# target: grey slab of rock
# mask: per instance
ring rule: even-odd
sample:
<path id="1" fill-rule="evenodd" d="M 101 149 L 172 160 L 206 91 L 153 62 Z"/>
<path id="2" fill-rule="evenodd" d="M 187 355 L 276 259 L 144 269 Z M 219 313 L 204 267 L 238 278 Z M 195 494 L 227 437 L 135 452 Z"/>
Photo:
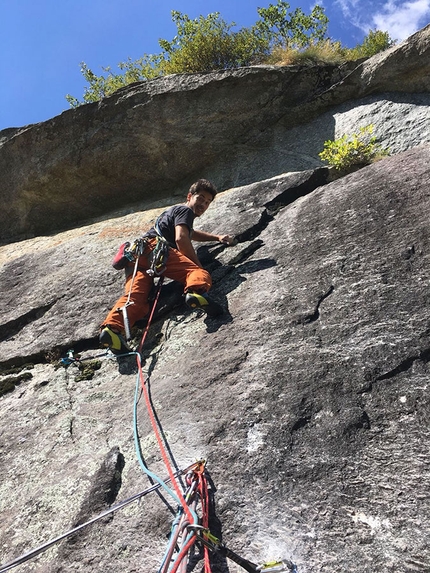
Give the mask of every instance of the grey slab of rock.
<path id="1" fill-rule="evenodd" d="M 429 146 L 422 146 L 382 161 L 289 201 L 290 192 L 310 179 L 310 174 L 294 174 L 225 192 L 205 215 L 204 227 L 239 231 L 243 241 L 229 250 L 214 245 L 202 253 L 216 279 L 213 296 L 228 307 L 225 318 L 214 322 L 176 306 L 156 321 L 151 330 L 144 369 L 150 388 L 151 398 L 175 463 L 181 468 L 203 456 L 214 484 L 218 526 L 227 545 L 255 563 L 278 557 L 291 558 L 299 572 L 427 571 L 430 563 L 429 536 L 428 459 L 430 404 L 428 396 L 429 334 Z M 40 363 L 32 371 L 32 379 L 20 383 L 14 391 L 0 397 L 1 425 L 0 545 L 4 562 L 72 526 L 80 516 L 97 513 L 117 489 L 117 502 L 145 488 L 149 484 L 137 462 L 133 441 L 133 404 L 137 374 L 105 359 L 90 381 L 76 381 L 74 366 L 66 370 Z M 22 567 L 22 571 L 153 571 L 159 567 L 172 517 L 163 501 L 155 495 L 93 527 L 73 542 L 63 544 Z M 138 406 L 138 426 L 144 457 L 151 468 L 163 477 L 165 473 L 142 400 Z M 234 564 L 219 561 L 214 571 L 239 571 Z M 64 323 L 75 336 L 80 327 L 67 315 Z M 104 483 L 108 495 L 104 498 L 97 483 Z M 95 311 L 101 314 L 104 302 L 98 302 Z M 101 285 L 89 287 L 94 296 Z M 82 289 L 78 280 L 70 289 Z M 97 244 L 100 234 L 90 238 Z"/>
<path id="2" fill-rule="evenodd" d="M 119 245 L 127 240 L 132 242 L 153 224 L 156 216 L 162 210 L 158 209 L 136 213 L 56 235 L 50 239 L 28 241 L 1 248 L 3 265 L 0 269 L 0 330 L 3 340 L 0 350 L 0 363 L 11 365 L 33 360 L 40 361 L 46 353 L 58 348 L 64 352 L 68 347 L 80 349 L 83 341 L 94 345 L 99 326 L 123 289 L 123 272 L 114 271 L 110 263 Z M 211 208 L 212 213 L 195 224 L 216 233 L 230 233 L 238 235 L 243 243 L 260 232 L 261 219 L 265 217 L 266 205 L 284 194 L 292 194 L 291 200 L 325 182 L 328 176 L 327 168 L 314 172 L 288 174 L 267 183 L 261 194 L 261 184 L 252 185 L 237 193 L 233 192 L 219 196 Z M 243 245 L 234 249 L 239 253 L 243 249 Z M 187 194 L 184 188 L 183 200 Z"/>

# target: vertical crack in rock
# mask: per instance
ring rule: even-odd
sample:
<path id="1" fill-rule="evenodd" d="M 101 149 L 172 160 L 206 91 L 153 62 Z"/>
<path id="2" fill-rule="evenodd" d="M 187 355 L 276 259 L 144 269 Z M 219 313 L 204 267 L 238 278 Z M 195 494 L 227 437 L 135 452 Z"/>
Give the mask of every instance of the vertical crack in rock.
<path id="1" fill-rule="evenodd" d="M 328 168 L 320 168 L 312 171 L 311 176 L 302 183 L 294 187 L 290 187 L 286 189 L 276 197 L 264 205 L 268 212 L 272 217 L 277 214 L 279 210 L 293 203 L 298 199 L 311 193 L 316 189 L 327 184 L 329 175 L 329 171 Z"/>
<path id="2" fill-rule="evenodd" d="M 258 240 L 253 241 L 237 254 L 228 264 L 232 266 L 237 265 L 245 261 L 259 249 L 263 246 L 264 242 L 260 239 L 256 239 Z"/>
<path id="3" fill-rule="evenodd" d="M 320 318 L 320 307 L 322 303 L 326 298 L 332 294 L 334 290 L 334 286 L 332 284 L 327 291 L 318 299 L 314 312 L 309 314 L 304 315 L 294 321 L 293 320 L 293 324 L 301 324 L 305 325 L 314 322 Z"/>
<path id="4" fill-rule="evenodd" d="M 93 477 L 91 481 L 92 485 L 87 495 L 83 501 L 79 512 L 73 525 L 74 528 L 87 521 L 93 516 L 105 510 L 115 501 L 122 484 L 122 473 L 125 463 L 124 457 L 120 451 L 117 445 L 108 452 L 99 469 Z"/>
<path id="5" fill-rule="evenodd" d="M 259 221 L 255 224 L 236 236 L 237 241 L 240 243 L 252 241 L 261 234 L 262 231 L 267 228 L 268 224 L 274 219 L 274 215 L 270 213 L 265 207 L 261 214 Z"/>
<path id="6" fill-rule="evenodd" d="M 253 240 L 260 235 L 263 230 L 266 229 L 270 222 L 273 221 L 275 215 L 283 208 L 293 203 L 298 199 L 311 193 L 317 188 L 327 184 L 329 172 L 327 168 L 320 168 L 313 171 L 309 178 L 302 183 L 294 187 L 289 187 L 282 192 L 275 198 L 263 205 L 264 209 L 261 214 L 259 221 L 254 225 L 236 236 L 239 243 Z"/>
<path id="7" fill-rule="evenodd" d="M 67 395 L 67 400 L 69 408 L 70 413 L 69 430 L 70 437 L 72 442 L 74 442 L 74 425 L 75 417 L 73 412 L 74 408 L 74 404 L 71 391 L 70 392 L 69 379 L 69 373 L 66 369 L 65 378 L 66 376 L 65 387 L 65 391 Z"/>
<path id="8" fill-rule="evenodd" d="M 261 205 L 262 210 L 258 222 L 236 235 L 237 243 L 250 243 L 229 262 L 228 269 L 224 272 L 220 272 L 221 263 L 216 260 L 216 256 L 226 248 L 225 246 L 218 247 L 214 249 L 202 246 L 198 250 L 198 254 L 199 258 L 211 274 L 215 272 L 213 279 L 214 285 L 224 278 L 225 274 L 229 273 L 236 266 L 244 262 L 264 245 L 264 241 L 258 238 L 260 234 L 264 231 L 273 220 L 280 210 L 295 202 L 299 198 L 307 195 L 312 192 L 317 188 L 327 184 L 329 172 L 327 168 L 314 169 L 306 180 L 295 186 L 289 187 L 280 193 L 276 197 L 265 204 Z M 332 293 L 330 292 L 322 297 L 324 298 Z"/>

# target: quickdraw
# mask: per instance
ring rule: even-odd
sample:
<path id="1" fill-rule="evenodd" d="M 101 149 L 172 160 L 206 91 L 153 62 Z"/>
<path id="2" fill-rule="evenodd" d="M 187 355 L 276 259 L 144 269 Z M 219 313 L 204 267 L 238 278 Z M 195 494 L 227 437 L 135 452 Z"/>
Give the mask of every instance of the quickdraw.
<path id="1" fill-rule="evenodd" d="M 60 363 L 63 367 L 67 368 L 71 365 L 77 365 L 82 364 L 89 361 L 103 358 L 110 359 L 116 358 L 116 355 L 112 353 L 109 349 L 107 349 L 100 353 L 88 356 L 81 357 L 81 354 L 75 354 L 75 350 L 71 349 L 67 351 L 67 356 L 60 359 Z"/>
<path id="2" fill-rule="evenodd" d="M 151 252 L 149 256 L 149 262 L 150 266 L 147 272 L 150 276 L 158 276 L 162 274 L 166 268 L 166 263 L 168 258 L 169 252 L 169 243 L 165 238 L 162 233 L 159 225 L 159 221 L 160 217 L 158 217 L 155 222 L 154 227 L 156 234 L 156 244 L 154 248 Z"/>
<path id="3" fill-rule="evenodd" d="M 155 247 L 151 250 L 148 256 L 149 266 L 146 272 L 150 276 L 160 276 L 165 270 L 169 252 L 169 245 L 167 241 L 161 236 L 157 234 Z"/>

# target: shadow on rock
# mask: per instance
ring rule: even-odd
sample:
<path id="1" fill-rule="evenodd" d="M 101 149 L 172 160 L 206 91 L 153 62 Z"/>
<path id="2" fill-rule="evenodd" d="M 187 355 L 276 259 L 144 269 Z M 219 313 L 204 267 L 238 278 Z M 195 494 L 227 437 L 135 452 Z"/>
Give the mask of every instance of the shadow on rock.
<path id="1" fill-rule="evenodd" d="M 125 375 L 137 374 L 138 370 L 136 359 L 135 355 L 126 355 L 124 356 L 118 356 L 117 360 L 119 373 Z"/>
<path id="2" fill-rule="evenodd" d="M 210 292 L 210 297 L 224 309 L 223 314 L 211 317 L 202 310 L 191 310 L 184 304 L 183 287 L 179 282 L 169 281 L 163 285 L 149 335 L 149 341 L 143 346 L 142 358 L 146 359 L 151 355 L 154 348 L 160 342 L 161 332 L 164 322 L 164 318 L 169 316 L 174 309 L 180 309 L 186 318 L 191 312 L 195 314 L 197 318 L 204 317 L 207 333 L 217 332 L 221 326 L 231 323 L 234 319 L 228 308 L 228 302 L 227 295 L 234 290 L 242 283 L 248 279 L 241 274 L 248 274 L 263 271 L 277 265 L 275 260 L 270 258 L 249 260 L 238 265 L 223 265 L 218 261 L 213 259 L 213 252 L 210 252 L 209 247 L 200 247 L 199 256 L 206 262 L 205 266 L 212 276 L 213 286 Z M 124 374 L 129 374 L 133 373 L 132 367 L 128 367 L 129 362 L 124 359 L 120 372 Z M 147 316 L 137 323 L 138 328 L 144 330 L 147 323 Z M 152 371 L 155 365 L 152 357 L 151 359 Z"/>

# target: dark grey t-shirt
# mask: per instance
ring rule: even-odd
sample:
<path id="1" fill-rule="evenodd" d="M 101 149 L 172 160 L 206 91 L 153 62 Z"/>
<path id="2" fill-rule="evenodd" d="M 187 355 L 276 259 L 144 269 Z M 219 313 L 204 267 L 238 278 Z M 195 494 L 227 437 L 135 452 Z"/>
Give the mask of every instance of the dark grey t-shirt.
<path id="1" fill-rule="evenodd" d="M 192 235 L 194 218 L 195 220 L 195 215 L 191 208 L 185 205 L 178 205 L 171 207 L 159 216 L 156 223 L 157 229 L 167 241 L 172 248 L 177 248 L 175 240 L 175 227 L 178 225 L 186 225 L 190 232 L 190 236 Z M 154 227 L 146 234 L 149 236 L 156 236 L 157 233 Z"/>

